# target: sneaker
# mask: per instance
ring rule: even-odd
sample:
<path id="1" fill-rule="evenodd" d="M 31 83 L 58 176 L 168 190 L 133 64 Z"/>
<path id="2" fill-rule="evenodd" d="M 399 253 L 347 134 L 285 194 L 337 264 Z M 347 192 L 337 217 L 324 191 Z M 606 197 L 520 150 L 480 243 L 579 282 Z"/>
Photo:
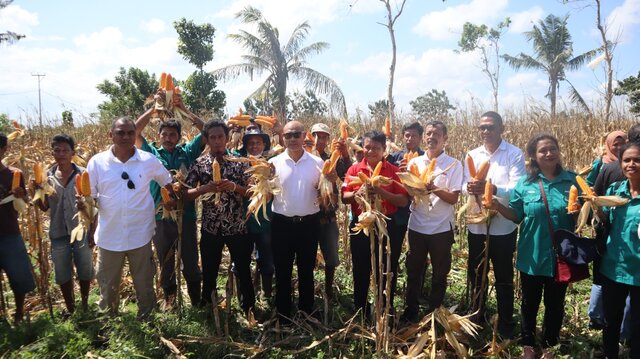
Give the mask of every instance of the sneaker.
<path id="1" fill-rule="evenodd" d="M 521 359 L 535 359 L 535 351 L 533 347 L 531 346 L 524 346 L 523 349 L 523 355 L 522 353 Z"/>

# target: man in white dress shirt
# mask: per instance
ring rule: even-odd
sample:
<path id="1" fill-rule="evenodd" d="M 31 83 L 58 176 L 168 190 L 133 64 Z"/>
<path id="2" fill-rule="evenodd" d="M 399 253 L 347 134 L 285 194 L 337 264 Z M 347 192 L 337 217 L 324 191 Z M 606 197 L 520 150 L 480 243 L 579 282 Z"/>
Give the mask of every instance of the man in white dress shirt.
<path id="1" fill-rule="evenodd" d="M 484 160 L 490 160 L 490 166 L 487 178 L 491 180 L 494 194 L 503 205 L 508 206 L 511 192 L 521 176 L 525 175 L 525 167 L 523 154 L 520 149 L 502 139 L 501 135 L 504 131 L 503 120 L 497 112 L 489 111 L 482 115 L 478 127 L 483 141 L 483 145 L 469 152 L 477 169 Z M 497 213 L 490 221 L 489 230 L 489 253 L 488 257 L 492 264 L 495 280 L 499 319 L 498 326 L 498 332 L 504 339 L 513 337 L 513 303 L 514 299 L 513 280 L 513 255 L 516 243 L 516 224 Z M 469 259 L 468 264 L 468 280 L 471 286 L 472 300 L 472 311 L 478 310 L 478 315 L 473 318 L 476 322 L 481 321 L 484 316 L 487 288 L 487 278 L 482 276 L 483 268 L 482 261 L 487 240 L 487 224 L 468 224 Z M 463 190 L 465 194 L 481 196 L 484 192 L 486 182 L 471 179 L 465 163 Z M 484 288 L 480 287 L 484 281 Z"/>
<path id="2" fill-rule="evenodd" d="M 283 134 L 286 151 L 268 161 L 274 166 L 282 191 L 273 198 L 272 239 L 276 281 L 276 308 L 279 315 L 287 318 L 291 316 L 292 298 L 292 273 L 294 258 L 297 264 L 299 301 L 298 308 L 308 314 L 312 313 L 314 298 L 314 281 L 313 274 L 318 244 L 319 222 L 318 184 L 323 163 L 322 159 L 306 152 L 303 147 L 305 132 L 304 126 L 300 122 L 292 121 L 284 125 Z"/>
<path id="3" fill-rule="evenodd" d="M 147 318 L 154 308 L 156 303 L 153 281 L 155 266 L 150 242 L 155 230 L 155 206 L 150 191 L 150 182 L 154 180 L 173 194 L 171 187 L 171 174 L 156 157 L 146 152 L 138 150 L 134 145 L 136 137 L 135 124 L 130 118 L 119 118 L 113 122 L 109 135 L 113 143 L 109 149 L 92 157 L 87 166 L 90 178 L 92 196 L 97 199 L 99 210 L 95 238 L 98 254 L 96 275 L 101 295 L 99 306 L 102 310 L 107 310 L 113 315 L 117 314 L 120 295 L 119 291 L 125 258 L 127 258 L 137 298 L 139 318 Z"/>
<path id="4" fill-rule="evenodd" d="M 424 139 L 426 146 L 425 154 L 410 161 L 406 167 L 416 165 L 421 174 L 432 161 L 436 161 L 434 174 L 439 174 L 433 181 L 427 185 L 427 189 L 435 191 L 429 196 L 430 203 L 424 201 L 419 203 L 413 200 L 408 225 L 409 250 L 406 261 L 407 275 L 406 307 L 401 319 L 410 322 L 416 322 L 419 318 L 419 299 L 427 257 L 431 258 L 432 270 L 431 289 L 428 313 L 441 306 L 445 295 L 448 274 L 451 268 L 451 247 L 454 242 L 454 223 L 455 219 L 454 206 L 457 203 L 463 180 L 463 168 L 460 162 L 446 154 L 444 150 L 445 144 L 448 138 L 446 125 L 440 121 L 432 121 L 425 124 Z"/>

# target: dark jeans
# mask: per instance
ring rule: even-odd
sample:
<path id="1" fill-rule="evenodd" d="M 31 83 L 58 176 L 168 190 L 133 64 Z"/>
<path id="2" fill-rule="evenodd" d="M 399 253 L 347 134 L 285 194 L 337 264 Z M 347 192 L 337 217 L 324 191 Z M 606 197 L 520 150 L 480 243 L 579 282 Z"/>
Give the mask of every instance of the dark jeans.
<path id="1" fill-rule="evenodd" d="M 314 294 L 314 281 L 313 274 L 318 244 L 319 215 L 306 216 L 301 222 L 294 222 L 291 218 L 274 213 L 272 220 L 272 246 L 274 258 L 276 285 L 276 307 L 278 314 L 287 317 L 291 317 L 292 299 L 292 275 L 294 260 L 297 266 L 298 277 L 299 309 L 309 314 L 313 312 Z"/>
<path id="2" fill-rule="evenodd" d="M 511 233 L 506 235 L 491 235 L 489 242 L 489 259 L 493 268 L 497 300 L 499 321 L 498 322 L 498 331 L 502 336 L 511 337 L 513 333 L 514 321 L 513 323 L 514 292 L 513 277 L 514 273 L 513 254 L 515 250 L 517 234 L 515 230 Z M 468 264 L 468 279 L 471 286 L 472 300 L 472 310 L 479 310 L 480 318 L 484 315 L 488 285 L 485 285 L 480 302 L 480 288 L 483 281 L 487 284 L 488 278 L 482 277 L 483 263 L 486 235 L 468 232 L 469 255 Z"/>
<path id="3" fill-rule="evenodd" d="M 372 273 L 370 239 L 363 231 L 355 235 L 353 233 L 350 238 L 350 244 L 352 259 L 354 282 L 354 305 L 356 310 L 361 309 L 365 311 L 366 307 L 370 281 L 370 277 Z M 391 295 L 390 302 L 393 310 L 393 301 L 397 283 L 398 263 L 404 238 L 404 232 L 396 226 L 394 220 L 387 220 L 387 227 L 390 237 L 390 243 L 391 247 L 390 256 L 391 272 L 393 273 L 391 287 Z M 379 246 L 378 237 L 374 237 L 375 268 L 374 276 L 376 280 L 379 272 Z M 386 258 L 387 248 L 386 237 L 383 244 L 382 263 L 383 261 L 383 272 L 388 273 Z M 383 291 L 386 287 L 386 281 L 383 277 L 383 286 L 378 290 Z M 355 224 L 357 219 L 351 222 L 351 229 Z M 386 298 L 382 295 L 383 303 L 386 303 Z M 375 296 L 381 293 L 374 293 Z"/>
<path id="4" fill-rule="evenodd" d="M 253 233 L 248 235 L 253 242 L 255 243 L 257 268 L 261 275 L 273 275 L 274 271 L 273 253 L 272 246 L 272 234 L 270 228 L 268 231 L 264 231 L 261 233 Z"/>
<path id="5" fill-rule="evenodd" d="M 556 345 L 559 340 L 559 336 L 564 314 L 564 305 L 566 289 L 568 285 L 556 283 L 553 277 L 534 276 L 521 272 L 521 277 L 522 301 L 521 308 L 522 344 L 528 346 L 535 346 L 536 320 L 539 307 L 544 290 L 544 302 L 545 310 L 543 324 L 543 347 L 550 347 Z"/>
<path id="6" fill-rule="evenodd" d="M 175 294 L 177 287 L 175 269 L 175 256 L 177 249 L 177 242 L 178 238 L 177 225 L 174 221 L 168 220 L 156 221 L 156 230 L 153 238 L 153 242 L 160 267 L 160 283 L 166 295 Z M 182 226 L 181 251 L 181 256 L 182 272 L 187 283 L 201 282 L 201 273 L 198 264 L 198 254 L 196 220 L 184 220 Z"/>
<path id="7" fill-rule="evenodd" d="M 231 259 L 235 266 L 235 273 L 238 277 L 241 296 L 241 306 L 243 310 L 247 310 L 255 305 L 255 294 L 251 279 L 250 267 L 251 255 L 253 248 L 253 244 L 245 234 L 228 236 L 220 236 L 214 235 L 202 230 L 200 245 L 203 273 L 203 285 L 202 294 L 205 301 L 209 302 L 216 288 L 218 273 L 222 257 L 223 248 L 226 244 L 230 253 Z"/>
<path id="8" fill-rule="evenodd" d="M 640 287 L 619 283 L 611 280 L 603 275 L 601 277 L 603 293 L 603 301 L 606 323 L 603 335 L 603 350 L 607 358 L 618 358 L 620 332 L 627 295 L 630 297 L 630 347 L 629 358 L 635 359 L 640 358 Z"/>
<path id="9" fill-rule="evenodd" d="M 429 309 L 433 310 L 441 306 L 444 298 L 447 285 L 447 277 L 451 267 L 451 247 L 454 242 L 454 235 L 452 230 L 445 232 L 429 235 L 410 230 L 408 231 L 409 249 L 406 262 L 407 270 L 407 287 L 406 300 L 407 310 L 412 314 L 418 314 L 419 306 L 418 301 L 424 279 L 423 276 L 426 264 L 427 256 L 431 258 L 432 269 L 431 288 L 429 303 Z"/>

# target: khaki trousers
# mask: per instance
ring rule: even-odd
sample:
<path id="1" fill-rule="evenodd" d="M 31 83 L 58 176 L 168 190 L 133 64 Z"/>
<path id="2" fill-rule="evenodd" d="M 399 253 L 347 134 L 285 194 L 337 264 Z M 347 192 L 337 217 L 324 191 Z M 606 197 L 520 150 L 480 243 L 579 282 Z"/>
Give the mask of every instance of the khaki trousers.
<path id="1" fill-rule="evenodd" d="M 128 259 L 130 272 L 132 277 L 138 304 L 138 318 L 146 318 L 153 310 L 156 304 L 155 292 L 153 287 L 153 283 L 156 267 L 151 246 L 151 241 L 142 247 L 131 250 L 119 252 L 107 250 L 98 247 L 98 255 L 96 272 L 96 276 L 100 291 L 101 297 L 99 303 L 100 310 L 107 310 L 113 315 L 118 314 L 118 309 L 120 296 L 119 292 L 124 264 L 125 258 Z"/>

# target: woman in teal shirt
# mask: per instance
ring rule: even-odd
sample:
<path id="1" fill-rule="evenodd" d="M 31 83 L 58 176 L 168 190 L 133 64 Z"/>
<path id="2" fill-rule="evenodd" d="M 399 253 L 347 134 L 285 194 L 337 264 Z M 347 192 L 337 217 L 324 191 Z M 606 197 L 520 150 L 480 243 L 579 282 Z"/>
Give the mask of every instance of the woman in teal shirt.
<path id="1" fill-rule="evenodd" d="M 606 246 L 606 251 L 603 256 L 600 271 L 602 275 L 603 301 L 606 323 L 603 335 L 603 341 L 604 353 L 607 358 L 618 358 L 620 330 L 627 296 L 630 297 L 630 358 L 640 358 L 640 241 L 639 237 L 640 211 L 640 144 L 631 142 L 621 148 L 619 157 L 622 171 L 627 179 L 621 182 L 612 184 L 607 191 L 607 195 L 616 195 L 631 200 L 628 204 L 616 207 L 604 208 L 604 214 L 611 225 Z"/>
<path id="2" fill-rule="evenodd" d="M 548 221 L 549 217 L 540 188 L 541 182 L 547 199 L 550 217 L 553 230 L 560 229 L 574 230 L 575 222 L 574 216 L 566 212 L 568 196 L 571 185 L 575 184 L 575 174 L 562 168 L 560 151 L 557 139 L 549 134 L 537 134 L 526 145 L 526 153 L 529 158 L 528 176 L 521 178 L 512 192 L 509 207 L 502 205 L 495 199 L 490 207 L 497 210 L 506 218 L 520 224 L 516 268 L 520 271 L 521 279 L 522 302 L 521 307 L 523 358 L 535 358 L 534 350 L 537 312 L 544 291 L 544 307 L 545 305 L 543 343 L 544 353 L 542 358 L 553 358 L 553 353 L 545 349 L 557 344 L 564 314 L 564 301 L 567 284 L 555 283 L 554 276 L 556 259 Z"/>

